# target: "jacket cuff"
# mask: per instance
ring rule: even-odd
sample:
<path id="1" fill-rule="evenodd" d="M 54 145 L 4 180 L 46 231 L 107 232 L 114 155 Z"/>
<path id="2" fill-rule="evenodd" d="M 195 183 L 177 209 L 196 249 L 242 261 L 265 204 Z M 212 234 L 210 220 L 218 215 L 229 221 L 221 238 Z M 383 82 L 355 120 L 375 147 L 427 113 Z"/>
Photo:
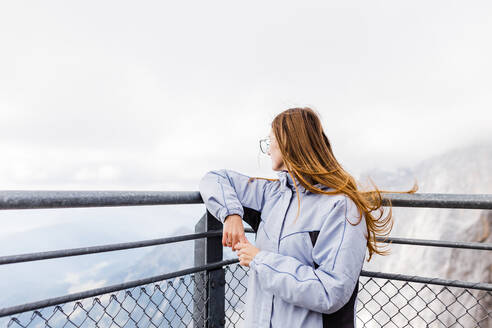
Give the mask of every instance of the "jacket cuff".
<path id="1" fill-rule="evenodd" d="M 244 209 L 242 208 L 230 208 L 224 207 L 219 211 L 218 215 L 218 219 L 223 223 L 224 223 L 226 217 L 232 214 L 237 214 L 243 218 L 244 214 Z"/>
<path id="2" fill-rule="evenodd" d="M 271 252 L 260 250 L 254 257 L 252 261 L 251 261 L 249 265 L 251 269 L 255 269 L 257 265 L 263 262 L 264 260 Z"/>

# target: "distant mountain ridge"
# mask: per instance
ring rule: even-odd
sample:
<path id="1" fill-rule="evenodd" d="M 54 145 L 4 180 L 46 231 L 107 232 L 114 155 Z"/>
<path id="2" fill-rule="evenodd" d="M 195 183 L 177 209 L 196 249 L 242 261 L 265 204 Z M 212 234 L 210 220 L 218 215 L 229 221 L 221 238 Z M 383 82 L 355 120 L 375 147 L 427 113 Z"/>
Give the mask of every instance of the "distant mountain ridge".
<path id="1" fill-rule="evenodd" d="M 433 157 L 423 161 L 413 168 L 384 173 L 378 170 L 365 171 L 364 177 L 370 176 L 381 189 L 406 190 L 412 186 L 414 177 L 418 182 L 420 193 L 492 194 L 492 144 L 480 144 L 458 148 Z M 492 255 L 489 251 L 456 249 L 439 247 L 391 245 L 391 255 L 384 257 L 375 255 L 374 259 L 364 265 L 364 269 L 374 271 L 389 272 L 472 282 L 492 283 Z M 436 240 L 469 242 L 492 243 L 492 210 L 419 208 L 405 208 L 393 207 L 394 228 L 390 236 Z M 471 296 L 466 295 L 460 298 L 460 302 L 472 306 L 475 301 Z M 492 309 L 492 297 L 486 295 L 481 304 Z M 442 317 L 443 322 L 453 323 L 455 319 L 451 316 Z M 475 306 L 471 312 L 482 311 L 480 307 Z M 478 299 L 479 291 L 470 290 Z M 482 313 L 476 317 L 484 317 Z M 489 317 L 488 325 L 492 323 Z"/>

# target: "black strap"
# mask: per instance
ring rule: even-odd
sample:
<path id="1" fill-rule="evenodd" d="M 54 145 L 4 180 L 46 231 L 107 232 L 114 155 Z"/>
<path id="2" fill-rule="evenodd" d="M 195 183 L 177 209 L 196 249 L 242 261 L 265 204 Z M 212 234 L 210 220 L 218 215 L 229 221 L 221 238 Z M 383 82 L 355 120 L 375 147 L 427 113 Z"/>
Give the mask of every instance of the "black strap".
<path id="1" fill-rule="evenodd" d="M 244 213 L 243 218 L 243 220 L 249 224 L 254 231 L 255 233 L 255 241 L 256 239 L 256 234 L 258 230 L 259 225 L 261 221 L 261 212 L 253 209 L 251 208 L 245 207 L 243 206 Z"/>
<path id="2" fill-rule="evenodd" d="M 348 328 L 353 328 L 355 323 L 354 322 L 354 308 L 357 297 L 358 292 L 359 280 L 358 280 L 355 287 L 350 299 L 344 306 L 334 313 L 328 314 L 322 313 L 323 324 L 323 328 L 333 327 Z M 319 234 L 319 231 L 310 231 L 309 234 L 314 248 Z M 320 266 L 314 262 L 314 268 L 316 269 Z"/>
<path id="3" fill-rule="evenodd" d="M 313 248 L 316 243 L 316 241 L 318 237 L 320 231 L 310 231 L 309 234 L 312 242 Z M 316 262 L 315 264 L 314 262 L 315 266 L 317 266 Z"/>

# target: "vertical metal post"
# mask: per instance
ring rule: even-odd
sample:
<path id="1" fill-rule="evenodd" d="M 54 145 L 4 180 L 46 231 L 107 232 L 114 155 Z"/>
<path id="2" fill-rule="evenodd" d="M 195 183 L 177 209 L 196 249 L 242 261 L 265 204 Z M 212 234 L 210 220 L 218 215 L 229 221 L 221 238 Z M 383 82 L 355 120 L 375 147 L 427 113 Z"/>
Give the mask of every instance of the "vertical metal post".
<path id="1" fill-rule="evenodd" d="M 207 270 L 205 277 L 202 272 L 195 274 L 194 307 L 194 328 L 220 328 L 225 326 L 225 269 L 221 269 Z M 221 261 L 223 258 L 222 236 L 199 239 L 195 240 L 195 266 Z M 207 212 L 195 226 L 195 232 L 202 232 L 214 230 L 221 230 L 223 226 L 221 222 L 211 215 L 207 209 Z"/>
<path id="2" fill-rule="evenodd" d="M 193 310 L 193 328 L 205 328 L 205 320 L 207 317 L 207 297 L 206 278 L 205 273 L 199 272 L 194 274 Z M 194 266 L 205 265 L 205 248 L 206 240 L 202 238 L 194 240 Z M 195 232 L 197 233 L 206 231 L 207 214 L 204 214 L 195 226 Z"/>

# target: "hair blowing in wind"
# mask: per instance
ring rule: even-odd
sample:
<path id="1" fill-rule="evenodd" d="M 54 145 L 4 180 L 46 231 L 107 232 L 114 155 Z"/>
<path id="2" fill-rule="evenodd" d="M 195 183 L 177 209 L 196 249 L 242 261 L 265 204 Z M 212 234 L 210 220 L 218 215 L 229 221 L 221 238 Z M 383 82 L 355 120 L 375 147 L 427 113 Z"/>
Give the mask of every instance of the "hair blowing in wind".
<path id="1" fill-rule="evenodd" d="M 331 145 L 323 130 L 318 114 L 312 109 L 308 107 L 303 108 L 290 108 L 277 115 L 273 120 L 271 126 L 289 174 L 292 178 L 296 177 L 299 182 L 308 190 L 314 193 L 330 195 L 344 194 L 351 198 L 359 210 L 359 221 L 353 223 L 348 220 L 351 225 L 358 225 L 364 213 L 368 232 L 367 244 L 369 255 L 367 262 L 372 258 L 373 253 L 384 255 L 389 254 L 389 250 L 383 249 L 377 241 L 377 237 L 387 237 L 393 228 L 392 208 L 391 201 L 388 200 L 389 213 L 383 217 L 384 213 L 382 193 L 414 193 L 418 190 L 417 182 L 409 191 L 392 191 L 380 190 L 371 180 L 374 190 L 360 190 L 355 179 L 343 169 L 333 154 Z M 321 190 L 313 186 L 308 182 L 309 178 L 316 183 L 320 183 L 335 190 L 329 191 Z M 300 204 L 299 193 L 295 185 L 298 204 L 297 220 L 299 216 Z M 253 177 L 250 179 L 266 179 L 259 177 Z M 279 179 L 267 179 L 273 181 Z"/>

